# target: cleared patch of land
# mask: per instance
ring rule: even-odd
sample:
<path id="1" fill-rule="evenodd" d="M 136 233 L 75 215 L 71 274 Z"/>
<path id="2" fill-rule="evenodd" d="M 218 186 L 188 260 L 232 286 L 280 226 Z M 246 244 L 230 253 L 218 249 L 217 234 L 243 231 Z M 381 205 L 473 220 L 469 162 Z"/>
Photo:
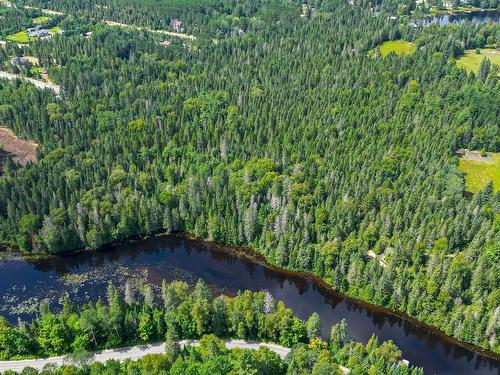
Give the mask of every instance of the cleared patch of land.
<path id="1" fill-rule="evenodd" d="M 23 56 L 24 59 L 28 61 L 32 64 L 34 65 L 38 65 L 39 63 L 39 59 L 37 57 L 31 56 Z"/>
<path id="2" fill-rule="evenodd" d="M 464 55 L 457 60 L 457 64 L 468 72 L 472 72 L 477 73 L 479 70 L 481 62 L 485 58 L 489 59 L 493 64 L 500 65 L 500 50 L 491 48 L 484 48 L 480 50 L 480 54 L 478 54 L 473 50 L 465 50 Z"/>
<path id="3" fill-rule="evenodd" d="M 59 33 L 61 30 L 62 29 L 58 26 L 54 26 L 56 27 L 53 27 L 48 30 L 50 34 L 53 34 L 51 35 Z"/>
<path id="4" fill-rule="evenodd" d="M 26 9 L 38 10 L 46 14 L 53 15 L 64 15 L 64 13 L 48 9 L 46 9 L 30 6 L 24 6 L 25 10 Z"/>
<path id="5" fill-rule="evenodd" d="M 41 24 L 46 22 L 50 20 L 50 18 L 45 16 L 41 16 L 37 17 L 33 19 L 33 23 L 37 24 Z"/>
<path id="6" fill-rule="evenodd" d="M 25 30 L 14 34 L 12 34 L 6 37 L 7 40 L 16 43 L 26 44 L 39 38 L 35 37 L 31 37 L 29 36 L 27 31 Z M 56 26 L 49 29 L 48 30 L 48 31 L 50 35 L 54 35 L 61 32 L 61 28 L 58 26 Z"/>
<path id="7" fill-rule="evenodd" d="M 483 157 L 477 152 L 469 152 L 460 157 L 459 168 L 460 170 L 465 173 L 465 178 L 468 191 L 475 193 L 483 188 L 491 181 L 493 182 L 494 191 L 500 191 L 500 153 L 489 153 L 487 157 Z"/>
<path id="8" fill-rule="evenodd" d="M 8 154 L 18 163 L 23 166 L 27 164 L 29 161 L 36 162 L 36 149 L 39 145 L 31 141 L 19 139 L 14 133 L 11 129 L 4 127 L 0 127 L 0 144 L 4 152 Z"/>
<path id="9" fill-rule="evenodd" d="M 388 267 L 387 266 L 387 264 L 385 261 L 383 257 L 383 255 L 378 255 L 374 252 L 371 250 L 369 250 L 367 254 L 370 258 L 377 259 L 379 260 L 379 264 L 384 268 Z"/>
<path id="10" fill-rule="evenodd" d="M 12 42 L 17 43 L 27 43 L 33 40 L 33 39 L 28 36 L 26 31 L 21 31 L 17 33 L 7 36 L 6 39 Z"/>
<path id="11" fill-rule="evenodd" d="M 416 46 L 414 43 L 403 40 L 396 40 L 394 41 L 387 41 L 383 43 L 378 47 L 382 56 L 386 57 L 389 53 L 393 52 L 399 55 L 408 55 L 414 53 L 416 50 Z"/>

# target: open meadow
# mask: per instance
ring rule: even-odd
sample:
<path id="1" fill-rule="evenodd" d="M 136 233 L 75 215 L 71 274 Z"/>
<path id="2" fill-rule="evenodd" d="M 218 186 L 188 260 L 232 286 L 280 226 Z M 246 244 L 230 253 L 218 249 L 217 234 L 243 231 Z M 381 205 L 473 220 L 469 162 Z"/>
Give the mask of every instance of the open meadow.
<path id="1" fill-rule="evenodd" d="M 399 55 L 407 55 L 412 54 L 416 51 L 416 46 L 414 43 L 403 40 L 397 40 L 393 41 L 387 41 L 383 43 L 379 46 L 380 51 L 382 56 L 386 57 L 389 53 L 393 52 Z"/>
<path id="2" fill-rule="evenodd" d="M 467 155 L 460 159 L 459 168 L 461 171 L 465 173 L 465 178 L 467 186 L 467 190 L 474 193 L 482 189 L 491 181 L 493 182 L 494 191 L 500 191 L 500 153 L 492 153 L 485 157 L 474 157 L 477 155 L 472 153 L 473 157 Z"/>
<path id="3" fill-rule="evenodd" d="M 474 50 L 466 50 L 463 55 L 457 60 L 457 64 L 461 67 L 465 69 L 468 73 L 472 72 L 477 73 L 479 70 L 480 65 L 482 60 L 485 58 L 489 59 L 493 64 L 500 65 L 500 50 L 491 48 L 484 48 L 480 50 L 481 54 L 477 54 Z"/>

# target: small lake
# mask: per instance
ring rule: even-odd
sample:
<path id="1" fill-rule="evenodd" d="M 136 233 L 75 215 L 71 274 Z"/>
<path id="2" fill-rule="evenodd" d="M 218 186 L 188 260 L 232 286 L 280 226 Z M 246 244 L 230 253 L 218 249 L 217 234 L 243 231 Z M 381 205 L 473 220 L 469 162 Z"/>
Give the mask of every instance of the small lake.
<path id="1" fill-rule="evenodd" d="M 307 278 L 272 269 L 218 249 L 204 243 L 173 236 L 160 236 L 145 240 L 110 246 L 100 251 L 79 253 L 44 259 L 27 260 L 20 257 L 0 261 L 0 313 L 14 323 L 19 318 L 28 319 L 37 313 L 33 308 L 43 298 L 56 307 L 63 293 L 68 293 L 72 300 L 80 303 L 105 297 L 106 284 L 110 281 L 123 290 L 126 281 L 137 288 L 146 280 L 158 286 L 162 280 L 184 280 L 192 284 L 201 277 L 214 292 L 234 295 L 239 290 L 268 290 L 276 299 L 283 300 L 300 318 L 307 318 L 312 312 L 318 312 L 321 317 L 324 334 L 328 334 L 331 325 L 345 318 L 348 323 L 350 337 L 366 343 L 373 333 L 383 340 L 393 340 L 403 352 L 403 357 L 415 365 L 424 367 L 428 374 L 499 374 L 500 362 L 480 355 L 436 334 L 420 327 L 414 323 L 348 299 Z"/>
<path id="2" fill-rule="evenodd" d="M 496 23 L 500 22 L 500 10 L 493 11 L 489 11 L 474 11 L 466 13 L 449 14 L 432 17 L 424 20 L 422 24 L 423 26 L 427 26 L 431 24 L 437 24 L 440 26 L 442 26 L 453 23 L 455 24 L 459 23 L 470 22 L 476 24 L 491 22 L 495 22 Z"/>

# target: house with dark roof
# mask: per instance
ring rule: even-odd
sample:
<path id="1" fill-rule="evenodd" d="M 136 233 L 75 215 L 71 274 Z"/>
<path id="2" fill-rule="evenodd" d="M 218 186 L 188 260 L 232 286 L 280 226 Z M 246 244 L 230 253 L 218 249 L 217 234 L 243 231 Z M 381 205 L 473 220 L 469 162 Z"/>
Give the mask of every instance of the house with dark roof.
<path id="1" fill-rule="evenodd" d="M 29 36 L 32 37 L 39 37 L 37 38 L 45 37 L 49 36 L 49 31 L 46 29 L 40 29 L 29 33 Z"/>
<path id="2" fill-rule="evenodd" d="M 30 33 L 31 33 L 35 32 L 41 29 L 41 26 L 39 25 L 36 26 L 31 28 L 29 28 L 26 30 Z"/>

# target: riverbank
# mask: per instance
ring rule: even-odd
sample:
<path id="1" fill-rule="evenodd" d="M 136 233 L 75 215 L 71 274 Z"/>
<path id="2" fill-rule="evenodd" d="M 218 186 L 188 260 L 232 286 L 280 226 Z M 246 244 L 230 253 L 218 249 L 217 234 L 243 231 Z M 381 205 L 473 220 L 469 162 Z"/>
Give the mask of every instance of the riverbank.
<path id="1" fill-rule="evenodd" d="M 263 256 L 248 248 L 242 248 L 196 240 L 190 240 L 193 236 L 181 233 L 166 236 L 158 235 L 115 242 L 104 246 L 98 251 L 82 250 L 55 256 L 31 257 L 27 260 L 18 254 L 17 260 L 0 262 L 2 277 L 0 281 L 0 311 L 13 325 L 20 319 L 28 321 L 37 314 L 39 305 L 42 301 L 58 312 L 62 296 L 66 295 L 78 306 L 106 298 L 107 285 L 112 282 L 123 293 L 127 284 L 134 293 L 140 293 L 145 282 L 159 294 L 162 282 L 183 281 L 193 285 L 200 279 L 204 280 L 214 295 L 236 296 L 242 290 L 260 291 L 267 290 L 275 299 L 284 301 L 300 319 L 305 320 L 314 312 L 318 313 L 322 322 L 322 336 L 327 337 L 331 326 L 345 318 L 349 327 L 349 338 L 365 344 L 373 334 L 382 341 L 393 340 L 402 351 L 403 357 L 416 366 L 426 368 L 432 374 L 468 375 L 472 373 L 491 375 L 497 375 L 500 368 L 500 361 L 485 355 L 479 350 L 474 350 L 430 329 L 426 329 L 418 321 L 403 318 L 399 315 L 338 293 L 329 286 L 304 273 L 284 270 L 268 264 Z"/>
<path id="2" fill-rule="evenodd" d="M 248 247 L 238 247 L 200 239 L 191 234 L 180 232 L 172 234 L 173 235 L 188 239 L 209 246 L 214 250 L 228 253 L 251 261 L 269 269 L 291 277 L 299 277 L 314 282 L 329 292 L 339 297 L 362 306 L 370 310 L 394 316 L 406 320 L 419 327 L 457 345 L 461 346 L 478 354 L 500 361 L 500 354 L 473 344 L 461 341 L 447 334 L 441 330 L 400 311 L 390 309 L 386 307 L 370 303 L 350 295 L 339 292 L 320 277 L 310 272 L 289 270 L 275 265 L 269 262 L 264 255 L 253 249 Z"/>
<path id="3" fill-rule="evenodd" d="M 392 310 L 386 307 L 373 304 L 352 296 L 338 292 L 334 288 L 321 278 L 313 273 L 290 270 L 277 266 L 268 261 L 264 255 L 249 247 L 234 246 L 201 239 L 189 233 L 179 232 L 168 234 L 164 232 L 159 232 L 149 237 L 137 236 L 121 241 L 115 241 L 103 246 L 100 250 L 94 250 L 82 249 L 60 253 L 56 255 L 28 255 L 26 259 L 33 261 L 38 259 L 47 262 L 56 262 L 60 260 L 64 262 L 72 258 L 85 256 L 89 254 L 98 256 L 107 252 L 117 252 L 122 247 L 133 247 L 137 246 L 148 238 L 152 240 L 170 237 L 189 240 L 200 247 L 207 247 L 222 256 L 229 255 L 246 260 L 254 264 L 259 265 L 286 278 L 298 279 L 311 282 L 326 293 L 334 296 L 338 299 L 360 306 L 374 314 L 386 314 L 406 321 L 424 331 L 440 338 L 448 343 L 462 347 L 479 355 L 487 357 L 496 361 L 500 361 L 500 354 L 473 344 L 463 342 L 447 334 L 441 330 L 400 311 Z M 21 254 L 22 259 L 26 256 Z"/>
<path id="4" fill-rule="evenodd" d="M 436 10 L 431 10 L 430 16 L 452 15 L 456 15 L 472 13 L 478 12 L 497 12 L 500 10 L 496 8 L 488 8 L 468 7 L 460 7 L 456 9 L 444 9 L 440 10 L 434 9 Z"/>
<path id="5" fill-rule="evenodd" d="M 416 19 L 414 16 L 412 21 L 421 22 L 423 26 L 428 26 L 432 24 L 436 24 L 439 26 L 443 26 L 449 24 L 454 24 L 469 21 L 473 23 L 482 23 L 490 21 L 497 22 L 500 18 L 500 9 L 463 8 L 465 9 L 461 9 L 451 10 L 453 9 L 442 10 L 435 12 L 431 12 L 427 14 L 419 14 Z"/>

